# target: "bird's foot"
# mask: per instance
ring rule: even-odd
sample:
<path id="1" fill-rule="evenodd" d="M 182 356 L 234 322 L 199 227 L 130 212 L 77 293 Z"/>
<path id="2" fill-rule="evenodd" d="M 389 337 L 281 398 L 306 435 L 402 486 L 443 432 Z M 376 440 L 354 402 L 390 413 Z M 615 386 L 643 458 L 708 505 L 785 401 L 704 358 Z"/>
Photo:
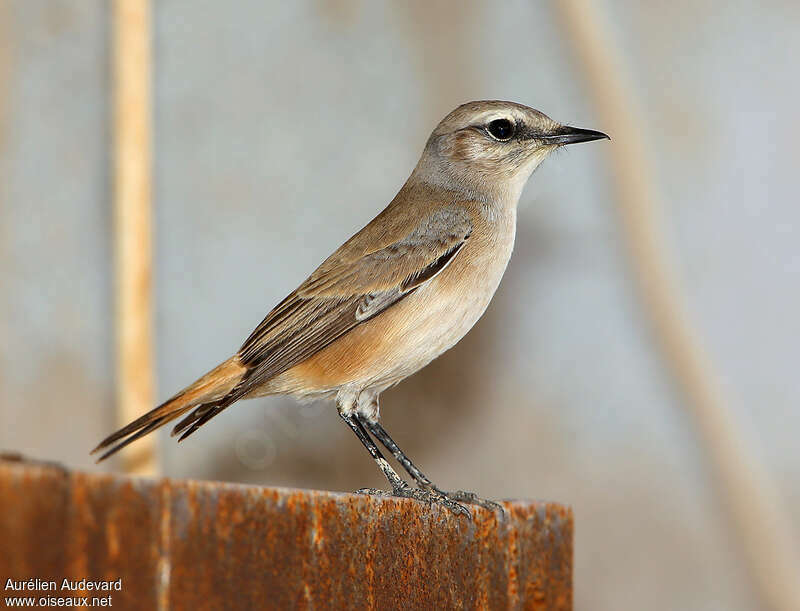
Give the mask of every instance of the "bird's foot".
<path id="1" fill-rule="evenodd" d="M 469 509 L 455 499 L 434 489 L 425 489 L 412 487 L 407 484 L 403 484 L 402 486 L 398 486 L 389 491 L 379 489 L 365 488 L 356 491 L 357 494 L 366 494 L 385 497 L 391 497 L 408 498 L 413 499 L 431 504 L 437 504 L 445 507 L 457 515 L 463 515 L 471 520 L 472 515 Z"/>
<path id="2" fill-rule="evenodd" d="M 442 490 L 430 483 L 426 488 L 434 492 L 455 502 L 476 505 L 491 511 L 499 511 L 504 517 L 505 511 L 503 506 L 496 502 L 479 497 L 476 493 L 458 490 L 450 492 Z"/>

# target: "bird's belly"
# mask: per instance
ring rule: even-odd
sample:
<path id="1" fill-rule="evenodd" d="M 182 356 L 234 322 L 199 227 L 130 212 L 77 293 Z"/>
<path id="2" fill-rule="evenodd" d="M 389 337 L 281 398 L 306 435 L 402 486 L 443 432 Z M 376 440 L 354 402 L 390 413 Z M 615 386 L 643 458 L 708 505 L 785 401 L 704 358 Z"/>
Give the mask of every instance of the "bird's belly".
<path id="1" fill-rule="evenodd" d="M 387 388 L 414 373 L 457 343 L 472 327 L 486 309 L 501 279 L 511 252 L 512 242 L 499 252 L 495 250 L 490 259 L 458 257 L 443 272 L 399 303 L 350 331 L 315 355 L 276 378 L 272 391 L 304 396 L 331 394 L 344 386 L 355 390 Z"/>
<path id="2" fill-rule="evenodd" d="M 413 296 L 414 302 L 409 304 L 409 310 L 413 310 L 413 315 L 403 327 L 402 338 L 386 351 L 383 379 L 375 380 L 375 385 L 392 384 L 414 373 L 460 341 L 474 325 L 486 309 L 497 286 L 473 287 L 473 291 L 447 291 L 433 283 Z"/>

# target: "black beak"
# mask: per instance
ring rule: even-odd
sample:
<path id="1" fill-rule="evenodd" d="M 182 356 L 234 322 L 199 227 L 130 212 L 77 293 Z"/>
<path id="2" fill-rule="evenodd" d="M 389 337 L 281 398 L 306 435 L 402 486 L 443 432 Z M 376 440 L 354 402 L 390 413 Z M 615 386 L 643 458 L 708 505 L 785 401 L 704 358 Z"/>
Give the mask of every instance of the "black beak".
<path id="1" fill-rule="evenodd" d="M 572 144 L 604 139 L 611 139 L 608 135 L 602 132 L 568 126 L 562 126 L 550 134 L 538 137 L 548 144 L 563 145 Z"/>

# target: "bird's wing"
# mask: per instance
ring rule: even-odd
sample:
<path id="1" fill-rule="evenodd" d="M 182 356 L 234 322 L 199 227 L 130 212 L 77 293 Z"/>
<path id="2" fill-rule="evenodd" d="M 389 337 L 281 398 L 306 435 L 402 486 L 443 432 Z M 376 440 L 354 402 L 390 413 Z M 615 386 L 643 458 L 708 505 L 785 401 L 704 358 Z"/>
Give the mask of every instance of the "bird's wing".
<path id="1" fill-rule="evenodd" d="M 441 272 L 463 247 L 472 230 L 472 224 L 466 209 L 445 205 L 417 221 L 404 223 L 407 227 L 392 231 L 391 241 L 386 239 L 386 228 L 380 223 L 371 223 L 333 254 L 296 290 L 271 311 L 240 348 L 238 355 L 241 361 L 249 370 L 243 381 L 225 401 L 238 399 L 255 387 L 314 355 L 332 342 L 358 325 L 388 309 Z M 372 250 L 366 244 L 377 244 L 379 248 Z"/>

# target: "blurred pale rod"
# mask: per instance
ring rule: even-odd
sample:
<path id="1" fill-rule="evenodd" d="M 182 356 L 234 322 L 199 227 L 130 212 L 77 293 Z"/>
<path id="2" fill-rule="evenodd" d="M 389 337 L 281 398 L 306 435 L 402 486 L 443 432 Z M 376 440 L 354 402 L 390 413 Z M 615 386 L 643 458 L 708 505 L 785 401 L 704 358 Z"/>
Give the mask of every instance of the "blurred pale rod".
<path id="1" fill-rule="evenodd" d="M 764 604 L 776 610 L 797 611 L 800 607 L 800 561 L 792 544 L 794 540 L 791 523 L 771 476 L 758 462 L 746 446 L 729 410 L 730 399 L 724 396 L 715 373 L 689 322 L 675 275 L 656 221 L 662 207 L 642 137 L 647 131 L 635 103 L 625 63 L 609 35 L 605 18 L 594 3 L 577 0 L 562 0 L 555 4 L 587 82 L 603 128 L 612 135 L 614 146 L 610 147 L 613 175 L 618 193 L 619 211 L 640 295 L 664 359 L 682 388 L 702 445 L 710 461 L 724 505 L 729 509 L 731 524 L 743 550 Z"/>
<path id="2" fill-rule="evenodd" d="M 151 92 L 151 17 L 149 0 L 115 0 L 112 13 L 113 59 L 113 165 L 115 209 L 115 274 L 116 376 L 117 420 L 122 425 L 152 408 L 154 400 L 152 265 Z M 123 457 L 125 469 L 129 473 L 153 475 L 157 474 L 156 446 L 154 437 L 143 439 Z"/>
<path id="3" fill-rule="evenodd" d="M 0 0 L 0 157 L 6 153 L 7 119 L 9 115 L 7 107 L 9 96 L 7 92 L 10 68 L 10 39 L 7 29 L 9 11 L 5 0 Z M 7 338 L 8 332 L 5 326 L 9 324 L 9 313 L 5 309 L 5 301 L 0 299 L 0 337 Z M 8 244 L 7 223 L 0 223 L 0 258 L 8 258 L 8 254 L 5 250 L 5 245 Z M 7 184 L 7 178 L 0 169 L 0 208 L 7 205 L 3 185 Z M 0 426 L 6 427 L 5 417 L 0 409 Z M 5 384 L 3 371 L 0 371 L 0 388 Z"/>

